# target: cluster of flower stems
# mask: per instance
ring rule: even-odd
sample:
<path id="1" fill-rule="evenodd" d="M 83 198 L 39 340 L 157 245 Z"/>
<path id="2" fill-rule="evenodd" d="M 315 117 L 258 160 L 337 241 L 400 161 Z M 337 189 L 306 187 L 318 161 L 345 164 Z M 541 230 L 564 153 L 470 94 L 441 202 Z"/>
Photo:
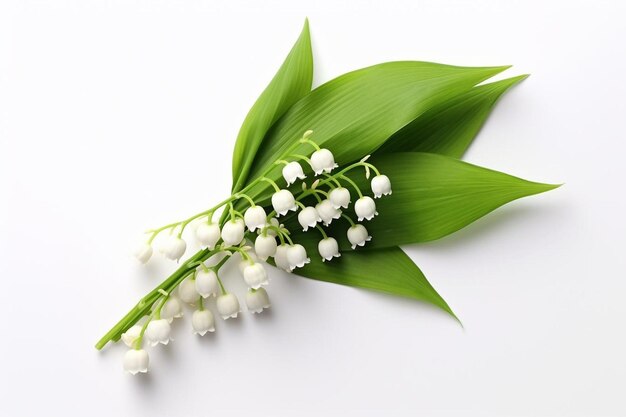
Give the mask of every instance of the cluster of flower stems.
<path id="1" fill-rule="evenodd" d="M 148 368 L 148 354 L 143 348 L 146 339 L 151 345 L 166 344 L 170 341 L 170 324 L 174 318 L 182 317 L 182 303 L 197 305 L 192 317 L 192 325 L 195 333 L 201 335 L 216 330 L 212 312 L 205 305 L 209 297 L 215 297 L 217 310 L 222 319 L 235 318 L 241 310 L 238 298 L 227 290 L 219 275 L 220 268 L 235 254 L 240 258 L 240 270 L 249 289 L 245 298 L 248 311 L 258 313 L 271 305 L 265 288 L 268 283 L 267 273 L 261 262 L 271 257 L 277 267 L 290 272 L 309 263 L 310 259 L 304 247 L 292 240 L 290 231 L 276 219 L 290 212 L 298 212 L 298 221 L 303 230 L 315 229 L 322 235 L 317 248 L 324 262 L 340 256 L 338 241 L 327 234 L 323 227 L 342 217 L 350 223 L 346 236 L 354 249 L 372 239 L 367 230 L 360 221 L 372 219 L 377 214 L 375 201 L 364 193 L 346 174 L 357 168 L 363 168 L 368 179 L 372 170 L 375 175 L 371 180 L 371 190 L 375 199 L 392 193 L 389 179 L 365 158 L 338 171 L 332 151 L 319 147 L 311 138 L 312 131 L 308 131 L 285 152 L 283 157 L 243 189 L 209 209 L 181 221 L 148 231 L 148 240 L 138 247 L 134 255 L 144 264 L 153 256 L 153 245 L 166 257 L 179 261 L 188 247 L 182 235 L 190 224 L 195 224 L 195 237 L 204 248 L 183 263 L 170 277 L 149 293 L 95 345 L 99 350 L 109 341 L 122 339 L 130 348 L 124 359 L 124 369 L 133 374 L 146 372 Z M 273 209 L 269 214 L 246 193 L 262 182 L 268 182 L 274 189 L 271 201 Z M 266 175 L 282 164 L 282 176 L 288 186 L 302 180 L 302 190 L 295 195 L 286 188 L 281 189 L 278 184 Z M 359 195 L 353 206 L 357 221 L 341 211 L 351 204 L 351 193 L 344 183 Z M 307 187 L 301 161 L 308 163 L 317 179 Z M 293 153 L 300 144 L 309 144 L 314 150 L 310 157 Z M 234 204 L 241 200 L 246 212 L 237 211 Z M 307 197 L 315 198 L 316 206 L 306 206 Z M 214 222 L 213 217 L 220 209 L 222 213 L 220 221 Z"/>

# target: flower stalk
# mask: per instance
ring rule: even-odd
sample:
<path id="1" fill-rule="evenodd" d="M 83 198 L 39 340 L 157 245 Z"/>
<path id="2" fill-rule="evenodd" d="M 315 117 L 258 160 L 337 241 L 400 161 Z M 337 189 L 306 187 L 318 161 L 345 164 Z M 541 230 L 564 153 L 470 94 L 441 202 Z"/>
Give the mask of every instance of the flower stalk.
<path id="1" fill-rule="evenodd" d="M 342 184 L 352 186 L 359 197 L 354 206 L 360 221 L 372 219 L 376 212 L 374 200 L 368 196 L 345 173 L 360 167 L 364 168 L 368 178 L 370 169 L 376 173 L 376 184 L 372 183 L 375 198 L 391 192 L 388 180 L 365 158 L 331 174 L 338 166 L 331 151 L 321 147 L 311 139 L 312 131 L 307 131 L 285 154 L 248 185 L 212 207 L 183 220 L 147 231 L 150 237 L 135 255 L 144 264 L 152 255 L 152 245 L 161 233 L 170 231 L 161 252 L 170 259 L 180 260 L 188 246 L 183 238 L 187 226 L 196 220 L 204 219 L 195 231 L 196 238 L 205 247 L 189 258 L 170 276 L 145 296 L 95 344 L 99 350 L 110 341 L 129 340 L 137 353 L 127 354 L 124 363 L 125 369 L 132 374 L 147 372 L 148 354 L 142 348 L 145 336 L 152 346 L 165 345 L 170 341 L 170 323 L 174 318 L 182 316 L 181 302 L 198 306 L 192 316 L 192 326 L 195 334 L 202 335 L 215 330 L 213 315 L 205 304 L 214 296 L 218 313 L 225 320 L 237 317 L 241 309 L 239 299 L 227 290 L 217 271 L 235 254 L 241 257 L 240 270 L 249 290 L 245 297 L 245 304 L 250 312 L 258 313 L 270 307 L 269 297 L 265 288 L 269 284 L 268 275 L 262 262 L 272 257 L 276 266 L 288 272 L 312 262 L 306 248 L 291 238 L 289 229 L 278 222 L 277 217 L 286 215 L 290 212 L 298 212 L 298 220 L 304 231 L 315 229 L 322 237 L 318 245 L 319 256 L 325 263 L 341 256 L 337 240 L 324 230 L 336 219 L 346 217 L 351 225 L 347 237 L 353 247 L 362 246 L 372 238 L 364 227 L 341 212 L 350 205 L 350 193 Z M 273 168 L 283 166 L 282 176 L 288 186 L 307 177 L 298 161 L 307 161 L 316 176 L 323 176 L 308 186 L 303 181 L 301 190 L 294 193 L 268 176 Z M 275 189 L 271 199 L 272 210 L 269 214 L 248 192 L 263 181 Z M 315 149 L 310 157 L 293 153 L 296 147 L 304 143 Z M 215 256 L 223 256 L 215 266 L 209 267 L 204 262 Z M 317 202 L 315 206 L 305 205 L 306 197 L 314 197 Z M 220 220 L 213 224 L 212 217 L 217 210 L 222 210 Z M 136 325 L 141 319 L 146 319 L 139 330 Z M 168 314 L 161 314 L 165 308 Z"/>

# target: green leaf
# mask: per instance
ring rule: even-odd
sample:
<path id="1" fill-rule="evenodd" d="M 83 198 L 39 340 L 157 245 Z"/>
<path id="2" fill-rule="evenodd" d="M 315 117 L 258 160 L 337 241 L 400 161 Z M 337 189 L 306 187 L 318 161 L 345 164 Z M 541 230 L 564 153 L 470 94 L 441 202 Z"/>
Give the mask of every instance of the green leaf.
<path id="1" fill-rule="evenodd" d="M 406 297 L 426 302 L 435 305 L 456 318 L 452 310 L 444 300 L 435 290 L 415 263 L 399 247 L 392 247 L 374 251 L 349 251 L 343 252 L 341 257 L 336 258 L 329 262 L 322 262 L 317 252 L 316 244 L 310 238 L 303 241 L 312 262 L 303 268 L 294 271 L 299 275 L 317 280 L 350 286 L 364 288 L 394 295 Z"/>
<path id="2" fill-rule="evenodd" d="M 468 225 L 499 207 L 514 200 L 554 189 L 559 185 L 554 185 L 531 182 L 499 172 L 480 167 L 445 156 L 433 154 L 408 152 L 381 155 L 371 158 L 371 162 L 391 179 L 393 194 L 376 200 L 378 216 L 364 224 L 373 238 L 366 248 L 381 248 L 435 240 L 448 235 Z M 330 226 L 329 234 L 337 238 L 343 248 L 349 247 L 346 235 L 347 223 L 337 221 Z M 364 193 L 369 193 L 369 184 L 360 171 L 351 175 Z M 293 234 L 294 241 L 298 241 L 304 235 L 291 218 L 285 221 L 292 231 L 299 231 Z M 356 199 L 353 191 L 353 201 Z"/>
<path id="3" fill-rule="evenodd" d="M 525 79 L 529 75 L 522 75 L 478 86 L 434 107 L 414 120 L 387 140 L 377 153 L 403 152 L 411 151 L 420 152 L 437 153 L 457 158 L 461 158 L 478 133 L 500 97 L 513 86 Z"/>
<path id="4" fill-rule="evenodd" d="M 444 102 L 484 80 L 509 67 L 458 67 L 424 62 L 406 61 L 384 63 L 345 74 L 317 88 L 294 105 L 285 114 L 268 132 L 254 160 L 249 179 L 265 174 L 273 179 L 280 179 L 280 169 L 276 168 L 268 175 L 267 171 L 294 143 L 306 130 L 314 130 L 311 139 L 321 146 L 331 149 L 338 163 L 343 164 L 359 159 L 377 149 L 394 133 L 437 104 Z M 300 144 L 293 153 L 308 155 L 313 150 L 309 144 Z M 267 189 L 268 185 L 263 183 L 248 194 L 256 197 Z"/>
<path id="5" fill-rule="evenodd" d="M 313 62 L 308 20 L 306 20 L 300 36 L 275 76 L 254 104 L 244 121 L 237 138 L 233 154 L 232 174 L 233 178 L 233 192 L 238 191 L 246 181 L 252 163 L 263 139 L 269 128 L 295 103 L 311 91 L 313 72 Z"/>

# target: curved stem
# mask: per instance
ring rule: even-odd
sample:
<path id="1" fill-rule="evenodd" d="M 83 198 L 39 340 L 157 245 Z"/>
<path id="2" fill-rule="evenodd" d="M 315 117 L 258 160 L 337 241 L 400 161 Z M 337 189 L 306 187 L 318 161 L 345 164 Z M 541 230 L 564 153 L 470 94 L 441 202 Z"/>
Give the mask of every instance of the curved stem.
<path id="1" fill-rule="evenodd" d="M 374 171 L 376 175 L 380 175 L 380 171 L 373 165 L 371 163 L 365 162 L 361 162 L 362 165 L 368 167 Z"/>
<path id="2" fill-rule="evenodd" d="M 247 200 L 250 204 L 250 207 L 255 207 L 256 205 L 253 199 L 246 194 L 244 193 L 238 193 L 234 195 L 236 199 L 243 198 Z"/>
<path id="3" fill-rule="evenodd" d="M 280 189 L 276 183 L 272 180 L 271 179 L 264 176 L 260 178 L 260 180 L 268 183 L 271 185 L 272 185 L 276 192 L 280 191 Z"/>
<path id="4" fill-rule="evenodd" d="M 293 154 L 295 155 L 291 155 L 295 158 L 306 161 L 311 167 L 311 159 L 306 156 L 299 154 Z"/>
<path id="5" fill-rule="evenodd" d="M 301 143 L 305 143 L 310 145 L 318 151 L 321 149 L 318 144 L 311 140 L 306 137 L 302 137 L 299 142 Z"/>
<path id="6" fill-rule="evenodd" d="M 351 184 L 356 191 L 360 198 L 364 197 L 360 189 L 356 183 L 345 175 L 341 175 L 340 178 L 344 179 L 346 181 Z"/>
<path id="7" fill-rule="evenodd" d="M 349 222 L 351 226 L 355 226 L 355 222 L 348 216 L 343 213 L 340 215 Z"/>
<path id="8" fill-rule="evenodd" d="M 324 176 L 330 180 L 329 185 L 332 189 L 332 185 L 334 184 L 338 187 L 341 187 L 341 183 L 333 176 L 327 173 L 323 173 L 323 177 Z"/>

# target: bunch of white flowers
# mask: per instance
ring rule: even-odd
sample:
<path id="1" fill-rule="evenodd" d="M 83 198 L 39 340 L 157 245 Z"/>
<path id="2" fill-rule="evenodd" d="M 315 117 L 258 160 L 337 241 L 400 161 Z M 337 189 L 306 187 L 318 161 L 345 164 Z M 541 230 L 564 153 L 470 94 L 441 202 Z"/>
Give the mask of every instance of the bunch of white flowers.
<path id="1" fill-rule="evenodd" d="M 312 131 L 307 131 L 297 143 L 311 145 L 316 149 L 310 156 L 288 155 L 275 164 L 283 164 L 282 175 L 287 187 L 302 180 L 301 191 L 295 191 L 298 187 L 282 188 L 265 174 L 240 192 L 233 195 L 217 206 L 183 221 L 175 223 L 150 231 L 150 239 L 135 250 L 135 255 L 141 263 L 146 263 L 152 257 L 154 240 L 162 231 L 170 230 L 170 235 L 157 246 L 160 252 L 168 258 L 179 262 L 188 247 L 182 233 L 191 221 L 200 221 L 195 230 L 195 238 L 204 249 L 189 260 L 161 286 L 144 298 L 152 302 L 148 306 L 141 304 L 143 315 L 136 314 L 117 325 L 124 329 L 103 342 L 118 336 L 131 348 L 124 357 L 124 369 L 132 374 L 147 372 L 149 359 L 148 354 L 143 348 L 145 339 L 150 346 L 167 345 L 170 341 L 171 324 L 174 318 L 182 317 L 184 304 L 194 306 L 191 323 L 194 333 L 201 336 L 215 331 L 215 319 L 210 307 L 211 300 L 215 300 L 213 308 L 223 320 L 237 318 L 242 309 L 236 295 L 228 291 L 220 277 L 220 268 L 236 253 L 239 258 L 241 275 L 248 288 L 244 303 L 250 313 L 259 313 L 271 306 L 266 287 L 269 283 L 268 274 L 263 262 L 271 258 L 276 267 L 291 272 L 308 264 L 311 260 L 304 246 L 292 240 L 292 232 L 277 220 L 293 212 L 304 232 L 315 229 L 322 236 L 316 248 L 322 261 L 329 261 L 341 256 L 340 246 L 336 238 L 328 235 L 328 227 L 342 217 L 350 224 L 345 235 L 353 250 L 372 239 L 362 222 L 371 220 L 378 214 L 375 199 L 392 193 L 390 179 L 381 173 L 365 158 L 337 172 L 338 165 L 331 150 L 320 147 L 310 139 Z M 263 181 L 273 186 L 270 214 L 245 192 L 253 186 Z M 368 179 L 372 170 L 376 174 L 370 181 L 373 198 L 364 194 L 355 182 L 345 174 L 358 167 L 364 168 Z M 303 182 L 307 177 L 300 161 L 306 161 L 317 178 L 310 185 Z M 355 220 L 345 212 L 352 202 L 351 193 L 347 187 L 352 187 L 358 196 L 353 206 Z M 244 212 L 236 211 L 234 203 L 244 201 L 248 208 Z M 212 221 L 215 211 L 224 208 L 220 222 Z"/>

